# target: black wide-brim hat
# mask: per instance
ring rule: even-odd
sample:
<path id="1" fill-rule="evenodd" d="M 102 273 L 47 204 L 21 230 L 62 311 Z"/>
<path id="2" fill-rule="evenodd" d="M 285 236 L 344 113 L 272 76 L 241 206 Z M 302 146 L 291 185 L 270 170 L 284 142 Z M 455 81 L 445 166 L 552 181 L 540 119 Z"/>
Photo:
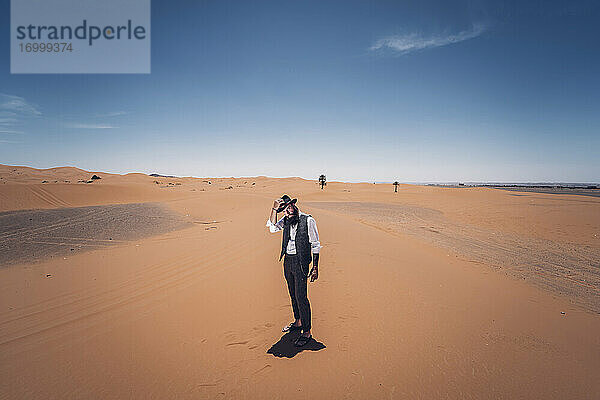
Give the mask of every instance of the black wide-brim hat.
<path id="1" fill-rule="evenodd" d="M 283 201 L 283 202 L 279 207 L 277 210 L 277 212 L 281 212 L 290 204 L 295 204 L 297 201 L 297 199 L 291 199 L 288 195 L 284 194 L 281 198 Z"/>

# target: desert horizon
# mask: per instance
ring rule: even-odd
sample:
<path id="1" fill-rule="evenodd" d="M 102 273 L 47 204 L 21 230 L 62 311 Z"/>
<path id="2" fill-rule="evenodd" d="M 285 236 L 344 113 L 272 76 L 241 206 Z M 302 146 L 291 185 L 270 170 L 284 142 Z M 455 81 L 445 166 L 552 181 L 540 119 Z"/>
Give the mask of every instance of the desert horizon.
<path id="1" fill-rule="evenodd" d="M 113 171 L 99 170 L 88 170 L 71 165 L 66 165 L 47 167 L 36 167 L 24 165 L 6 165 L 0 164 L 1 167 L 8 168 L 18 168 L 31 169 L 39 172 L 48 171 L 50 172 L 63 169 L 72 169 L 89 174 L 96 174 L 123 175 L 121 176 L 140 174 L 152 177 L 171 178 L 214 179 L 241 179 L 245 178 L 294 179 L 301 179 L 311 181 L 317 181 L 319 177 L 312 178 L 305 176 L 279 176 L 257 175 L 234 176 L 225 174 L 218 176 L 178 175 L 154 171 L 148 172 L 133 171 L 122 173 Z M 506 181 L 492 179 L 485 181 L 454 180 L 440 181 L 397 181 L 402 184 L 413 185 L 423 185 L 458 186 L 459 184 L 467 186 L 516 186 L 523 187 L 550 186 L 554 185 L 559 187 L 568 188 L 576 186 L 593 185 L 600 185 L 600 181 L 569 181 L 553 180 L 537 181 L 533 180 L 511 181 Z M 393 184 L 395 181 L 362 180 L 339 179 L 329 180 L 328 178 L 327 182 L 332 183 L 354 183 L 377 184 Z"/>

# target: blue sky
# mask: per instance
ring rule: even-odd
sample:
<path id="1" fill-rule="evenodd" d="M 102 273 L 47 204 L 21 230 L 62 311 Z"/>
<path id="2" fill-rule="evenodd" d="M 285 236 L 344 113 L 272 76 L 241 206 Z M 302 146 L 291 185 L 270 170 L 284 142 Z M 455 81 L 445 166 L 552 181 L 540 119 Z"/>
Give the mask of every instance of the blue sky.
<path id="1" fill-rule="evenodd" d="M 0 163 L 43 168 L 68 165 L 110 172 L 153 172 L 190 176 L 298 176 L 314 179 L 324 172 L 330 180 L 359 181 L 522 181 L 600 182 L 600 44 L 600 5 L 591 1 L 532 1 L 528 2 L 470 1 L 367 2 L 363 1 L 318 2 L 152 1 L 152 73 L 148 75 L 11 75 L 9 55 L 9 0 L 0 0 L 0 127 Z"/>

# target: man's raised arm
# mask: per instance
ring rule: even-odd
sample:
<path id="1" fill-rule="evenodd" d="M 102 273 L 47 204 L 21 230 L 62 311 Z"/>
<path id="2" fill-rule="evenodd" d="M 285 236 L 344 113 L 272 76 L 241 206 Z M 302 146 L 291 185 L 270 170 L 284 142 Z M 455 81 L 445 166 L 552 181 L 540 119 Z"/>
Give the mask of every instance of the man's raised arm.
<path id="1" fill-rule="evenodd" d="M 281 199 L 276 199 L 273 204 L 269 219 L 268 218 L 267 223 L 266 225 L 269 229 L 271 233 L 274 233 L 279 231 L 283 229 L 282 224 L 283 226 L 283 218 L 279 221 L 277 221 L 277 210 L 280 205 L 282 201 Z"/>

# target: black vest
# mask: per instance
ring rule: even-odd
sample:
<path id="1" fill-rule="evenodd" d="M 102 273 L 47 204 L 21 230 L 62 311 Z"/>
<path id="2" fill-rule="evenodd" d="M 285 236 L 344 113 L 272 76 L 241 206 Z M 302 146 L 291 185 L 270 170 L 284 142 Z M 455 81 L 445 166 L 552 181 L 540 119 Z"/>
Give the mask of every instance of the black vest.
<path id="1" fill-rule="evenodd" d="M 311 245 L 309 240 L 307 218 L 311 215 L 306 215 L 300 214 L 295 239 L 296 253 L 300 260 L 302 266 L 307 266 L 312 262 Z M 282 247 L 279 260 L 285 255 L 290 236 L 290 225 L 285 225 L 283 230 Z"/>

